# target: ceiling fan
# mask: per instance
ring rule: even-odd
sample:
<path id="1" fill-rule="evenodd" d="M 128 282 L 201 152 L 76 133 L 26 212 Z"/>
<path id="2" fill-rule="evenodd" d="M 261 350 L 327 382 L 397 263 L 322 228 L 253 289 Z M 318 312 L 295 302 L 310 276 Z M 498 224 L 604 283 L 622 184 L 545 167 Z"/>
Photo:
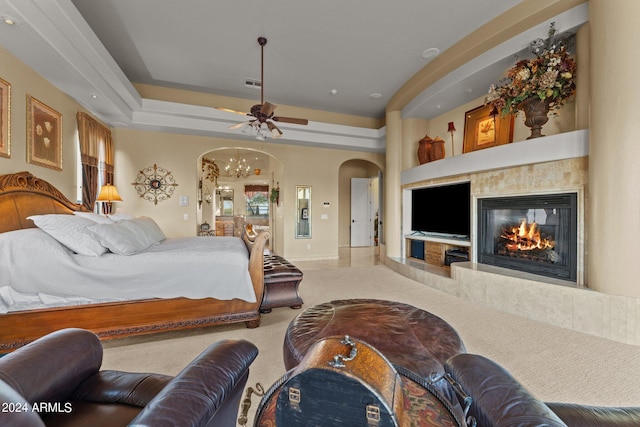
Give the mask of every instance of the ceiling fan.
<path id="1" fill-rule="evenodd" d="M 261 103 L 252 106 L 249 113 L 234 110 L 220 107 L 215 108 L 225 111 L 252 117 L 252 119 L 230 126 L 229 129 L 242 129 L 243 132 L 256 135 L 256 139 L 264 140 L 270 136 L 273 138 L 279 138 L 283 133 L 273 122 L 291 123 L 302 125 L 308 125 L 308 119 L 292 118 L 273 115 L 277 106 L 268 102 L 264 102 L 264 47 L 267 43 L 266 37 L 259 37 L 257 40 L 261 48 L 261 79 L 260 83 L 261 91 Z"/>

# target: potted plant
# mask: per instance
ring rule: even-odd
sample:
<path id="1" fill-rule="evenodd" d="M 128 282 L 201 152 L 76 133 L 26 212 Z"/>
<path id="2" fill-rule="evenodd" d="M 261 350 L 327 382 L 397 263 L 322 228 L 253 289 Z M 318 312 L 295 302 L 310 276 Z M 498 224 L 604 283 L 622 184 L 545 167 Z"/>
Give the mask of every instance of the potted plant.
<path id="1" fill-rule="evenodd" d="M 270 200 L 272 203 L 279 204 L 279 195 L 280 191 L 279 184 L 278 185 L 276 188 L 272 188 L 270 194 Z"/>
<path id="2" fill-rule="evenodd" d="M 374 220 L 374 245 L 377 246 L 378 246 L 379 240 L 379 211 L 376 211 L 375 217 Z"/>
<path id="3" fill-rule="evenodd" d="M 542 136 L 541 129 L 548 119 L 547 114 L 561 107 L 569 97 L 575 94 L 576 61 L 569 55 L 568 44 L 573 41 L 574 35 L 562 36 L 557 34 L 555 23 L 551 23 L 547 40 L 537 39 L 530 43 L 530 50 L 537 56 L 533 59 L 524 59 L 519 61 L 507 72 L 507 76 L 497 85 L 491 85 L 484 104 L 491 104 L 493 112 L 499 112 L 503 115 L 510 114 L 515 114 L 520 110 L 525 111 L 525 124 L 533 130 L 529 139 Z"/>

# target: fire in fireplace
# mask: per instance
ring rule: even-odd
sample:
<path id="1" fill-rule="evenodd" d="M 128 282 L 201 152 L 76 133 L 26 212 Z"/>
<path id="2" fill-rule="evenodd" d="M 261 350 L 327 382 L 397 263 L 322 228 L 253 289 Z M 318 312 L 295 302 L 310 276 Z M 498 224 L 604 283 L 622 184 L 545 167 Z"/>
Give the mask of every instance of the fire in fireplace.
<path id="1" fill-rule="evenodd" d="M 577 195 L 573 193 L 567 193 L 478 199 L 478 262 L 572 281 L 576 281 L 577 267 Z"/>

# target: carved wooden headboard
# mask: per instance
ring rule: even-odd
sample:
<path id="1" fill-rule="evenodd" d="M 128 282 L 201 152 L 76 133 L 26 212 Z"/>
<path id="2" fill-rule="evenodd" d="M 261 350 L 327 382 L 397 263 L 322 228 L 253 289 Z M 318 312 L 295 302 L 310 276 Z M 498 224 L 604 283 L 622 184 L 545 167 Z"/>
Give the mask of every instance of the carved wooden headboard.
<path id="1" fill-rule="evenodd" d="M 84 207 L 72 202 L 51 184 L 34 176 L 27 171 L 12 174 L 0 175 L 0 233 L 15 230 L 35 227 L 32 221 L 26 218 L 32 215 L 49 214 L 53 213 L 64 214 L 70 214 L 75 211 L 87 211 Z"/>

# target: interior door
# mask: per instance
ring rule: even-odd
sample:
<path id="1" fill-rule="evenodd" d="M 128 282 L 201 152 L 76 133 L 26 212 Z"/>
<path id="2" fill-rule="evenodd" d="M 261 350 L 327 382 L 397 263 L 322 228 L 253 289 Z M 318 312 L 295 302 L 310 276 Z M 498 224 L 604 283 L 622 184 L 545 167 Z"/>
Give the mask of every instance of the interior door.
<path id="1" fill-rule="evenodd" d="M 367 178 L 351 178 L 351 247 L 360 247 L 373 246 L 373 228 L 371 206 L 371 179 Z"/>

